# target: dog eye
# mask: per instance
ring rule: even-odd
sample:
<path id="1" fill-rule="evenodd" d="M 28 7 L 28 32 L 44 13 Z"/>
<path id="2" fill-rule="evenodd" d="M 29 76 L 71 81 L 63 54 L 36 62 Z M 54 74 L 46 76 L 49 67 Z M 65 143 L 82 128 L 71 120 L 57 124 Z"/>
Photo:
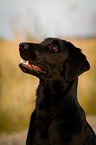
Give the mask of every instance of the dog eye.
<path id="1" fill-rule="evenodd" d="M 52 45 L 51 47 L 50 45 L 50 50 L 55 51 L 53 52 L 58 52 L 58 47 L 56 45 Z"/>

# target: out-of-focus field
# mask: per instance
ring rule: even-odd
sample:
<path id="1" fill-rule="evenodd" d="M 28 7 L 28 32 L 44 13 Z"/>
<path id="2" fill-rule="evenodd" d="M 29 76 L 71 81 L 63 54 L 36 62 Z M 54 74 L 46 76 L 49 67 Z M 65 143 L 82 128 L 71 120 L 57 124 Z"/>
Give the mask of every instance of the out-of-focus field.
<path id="1" fill-rule="evenodd" d="M 35 96 L 36 89 L 38 85 L 39 81 L 38 79 L 30 75 L 25 74 L 19 69 L 18 65 L 21 60 L 20 56 L 19 55 L 18 46 L 20 42 L 9 42 L 2 40 L 0 40 L 0 68 L 0 132 L 9 132 L 21 130 L 25 129 L 28 126 L 31 113 L 33 111 L 36 97 Z M 70 41 L 76 46 L 82 49 L 83 53 L 86 54 L 88 60 L 89 60 L 91 67 L 90 71 L 89 71 L 85 73 L 79 77 L 78 92 L 78 99 L 81 105 L 84 109 L 87 114 L 92 114 L 90 115 L 96 114 L 96 38 L 92 38 L 88 39 L 73 39 L 68 41 Z"/>

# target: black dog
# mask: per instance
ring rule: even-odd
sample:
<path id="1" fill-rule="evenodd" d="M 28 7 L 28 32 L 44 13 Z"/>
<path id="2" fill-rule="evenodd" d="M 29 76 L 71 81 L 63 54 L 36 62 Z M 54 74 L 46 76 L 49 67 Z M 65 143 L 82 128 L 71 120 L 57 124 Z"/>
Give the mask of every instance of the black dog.
<path id="1" fill-rule="evenodd" d="M 23 60 L 19 65 L 22 70 L 26 73 L 28 73 L 36 76 L 40 79 L 40 83 L 38 88 L 37 90 L 37 94 L 36 107 L 32 114 L 26 143 L 28 145 L 96 145 L 96 138 L 95 134 L 89 124 L 87 123 L 84 111 L 83 110 L 79 104 L 77 98 L 77 88 L 78 76 L 84 72 L 88 70 L 89 70 L 90 66 L 85 56 L 81 51 L 80 49 L 75 47 L 74 45 L 67 41 L 55 38 L 48 38 L 43 41 L 43 42 L 36 44 L 38 43 L 20 43 L 19 48 L 20 54 Z"/>

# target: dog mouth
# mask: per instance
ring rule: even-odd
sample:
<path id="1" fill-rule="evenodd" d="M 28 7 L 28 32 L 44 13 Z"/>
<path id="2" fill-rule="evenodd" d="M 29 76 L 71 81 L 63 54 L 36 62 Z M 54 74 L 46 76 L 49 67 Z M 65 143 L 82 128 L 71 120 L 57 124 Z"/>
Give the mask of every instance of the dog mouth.
<path id="1" fill-rule="evenodd" d="M 35 75 L 38 74 L 36 75 L 43 74 L 47 74 L 47 72 L 40 67 L 31 63 L 29 63 L 31 62 L 27 60 L 27 61 L 22 59 L 20 63 L 19 62 L 19 66 L 23 72 L 28 73 Z"/>

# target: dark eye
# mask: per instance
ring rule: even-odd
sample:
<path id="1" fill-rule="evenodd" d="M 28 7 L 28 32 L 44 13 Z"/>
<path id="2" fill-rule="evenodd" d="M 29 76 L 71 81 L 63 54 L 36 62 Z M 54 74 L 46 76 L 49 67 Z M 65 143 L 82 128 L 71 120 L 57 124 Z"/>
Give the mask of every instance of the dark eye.
<path id="1" fill-rule="evenodd" d="M 53 52 L 58 52 L 58 47 L 55 45 L 51 45 L 50 48 L 50 50 L 55 51 Z"/>

